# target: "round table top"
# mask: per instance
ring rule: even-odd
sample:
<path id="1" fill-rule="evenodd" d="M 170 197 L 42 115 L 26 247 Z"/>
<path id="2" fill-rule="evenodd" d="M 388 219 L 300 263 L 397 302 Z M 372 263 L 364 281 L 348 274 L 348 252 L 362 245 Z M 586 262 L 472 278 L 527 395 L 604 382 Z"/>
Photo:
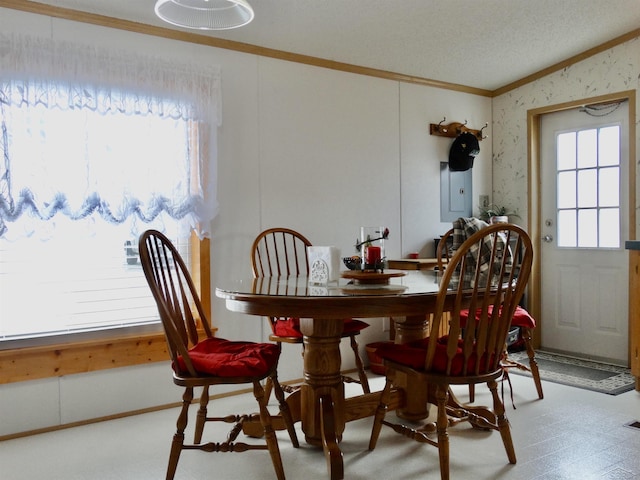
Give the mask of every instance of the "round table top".
<path id="1" fill-rule="evenodd" d="M 436 271 L 422 271 L 407 271 L 403 276 L 392 276 L 385 284 L 359 284 L 350 278 L 343 278 L 327 284 L 314 284 L 309 282 L 306 276 L 265 277 L 233 280 L 220 284 L 216 291 L 218 297 L 226 299 L 227 308 L 233 311 L 256 315 L 314 317 L 318 318 L 375 317 L 398 315 L 420 315 L 432 312 L 439 289 L 439 276 Z"/>

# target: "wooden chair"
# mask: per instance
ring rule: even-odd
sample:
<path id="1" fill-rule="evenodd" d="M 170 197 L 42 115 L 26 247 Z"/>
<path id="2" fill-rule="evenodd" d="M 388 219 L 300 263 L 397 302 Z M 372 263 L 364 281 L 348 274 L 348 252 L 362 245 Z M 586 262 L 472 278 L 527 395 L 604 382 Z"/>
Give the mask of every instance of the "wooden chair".
<path id="1" fill-rule="evenodd" d="M 291 276 L 308 275 L 309 269 L 306 248 L 312 244 L 308 239 L 298 232 L 287 228 L 271 228 L 260 233 L 253 242 L 251 256 L 253 273 L 255 277 L 274 276 Z M 270 317 L 269 321 L 271 329 L 270 340 L 276 342 L 281 349 L 281 343 L 303 344 L 303 336 L 300 331 L 298 318 L 280 318 Z M 354 353 L 359 380 L 364 393 L 370 393 L 370 388 L 362 360 L 360 356 L 356 336 L 369 325 L 362 321 L 348 318 L 344 323 L 343 339 L 349 337 L 351 347 Z M 353 382 L 353 378 L 344 376 L 343 381 Z"/>
<path id="2" fill-rule="evenodd" d="M 453 228 L 448 230 L 445 234 L 441 236 L 440 240 L 438 243 L 436 250 L 437 267 L 440 272 L 444 271 L 445 268 L 451 257 L 452 251 L 451 247 L 452 245 Z"/>
<path id="3" fill-rule="evenodd" d="M 173 480 L 182 450 L 195 449 L 210 452 L 243 452 L 249 450 L 268 450 L 278 479 L 283 480 L 285 476 L 278 445 L 261 382 L 266 378 L 272 379 L 276 396 L 293 445 L 297 448 L 298 442 L 290 413 L 277 380 L 277 366 L 280 350 L 272 343 L 233 342 L 214 337 L 189 273 L 178 251 L 166 236 L 154 230 L 149 230 L 142 234 L 139 240 L 139 253 L 145 276 L 155 299 L 165 334 L 169 355 L 172 362 L 174 384 L 185 388 L 182 406 L 177 422 L 177 430 L 173 438 L 166 476 L 166 480 Z M 254 395 L 258 403 L 259 414 L 248 414 L 208 417 L 209 389 L 211 385 L 252 384 Z M 248 444 L 235 441 L 242 429 L 243 421 L 257 421 L 258 416 L 264 430 L 265 444 Z M 205 424 L 211 421 L 235 424 L 223 443 L 201 443 Z M 200 406 L 197 414 L 193 446 L 185 443 L 185 430 L 188 420 L 188 410 L 193 399 L 194 387 L 201 387 Z"/>
<path id="4" fill-rule="evenodd" d="M 529 366 L 513 360 L 507 356 L 503 362 L 504 369 L 515 368 L 531 372 L 539 399 L 544 398 L 541 380 L 533 346 L 533 331 L 536 326 L 536 321 L 527 310 L 519 305 L 514 314 L 512 321 L 512 326 L 520 328 L 521 338 L 526 350 L 529 360 Z M 445 233 L 441 238 L 436 253 L 439 271 L 443 271 L 451 257 L 453 251 L 451 247 L 454 229 L 452 228 Z M 469 399 L 472 403 L 475 398 L 475 390 L 473 385 L 470 385 Z M 462 314 L 465 320 L 468 315 L 468 311 L 463 310 Z"/>
<path id="5" fill-rule="evenodd" d="M 511 324 L 511 320 L 525 289 L 530 273 L 533 255 L 530 237 L 519 227 L 511 224 L 495 224 L 479 231 L 466 240 L 452 257 L 443 273 L 434 316 L 432 332 L 438 332 L 445 311 L 450 309 L 451 313 L 447 334 L 441 337 L 436 335 L 406 344 L 385 344 L 376 351 L 383 358 L 387 377 L 373 425 L 369 449 L 374 450 L 383 424 L 408 437 L 438 447 L 441 479 L 449 480 L 449 446 L 448 427 L 460 421 L 469 421 L 475 428 L 499 430 L 510 463 L 516 463 L 516 456 L 503 403 L 497 390 L 497 381 L 503 374 L 502 363 L 505 339 Z M 428 402 L 437 406 L 436 424 L 417 429 L 386 421 L 385 417 L 392 387 L 396 384 L 396 377 L 401 382 L 420 382 L 428 397 Z M 451 392 L 450 385 L 473 385 L 485 382 L 490 389 L 493 405 L 489 407 L 462 405 Z M 505 254 L 498 236 L 503 234 L 505 242 L 522 254 L 516 256 Z M 476 320 L 462 324 L 460 312 L 464 309 L 476 312 Z M 433 427 L 438 435 L 435 439 L 427 435 Z"/>

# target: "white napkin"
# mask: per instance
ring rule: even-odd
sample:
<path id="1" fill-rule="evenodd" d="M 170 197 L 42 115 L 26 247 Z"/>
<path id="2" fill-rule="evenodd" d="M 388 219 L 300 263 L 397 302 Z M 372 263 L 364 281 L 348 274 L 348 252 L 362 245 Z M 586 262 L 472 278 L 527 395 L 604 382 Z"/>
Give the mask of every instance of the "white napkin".
<path id="1" fill-rule="evenodd" d="M 320 284 L 324 284 L 338 280 L 340 275 L 340 251 L 337 247 L 331 246 L 309 246 L 307 249 L 308 260 L 310 268 L 310 274 L 309 279 L 310 283 Z"/>

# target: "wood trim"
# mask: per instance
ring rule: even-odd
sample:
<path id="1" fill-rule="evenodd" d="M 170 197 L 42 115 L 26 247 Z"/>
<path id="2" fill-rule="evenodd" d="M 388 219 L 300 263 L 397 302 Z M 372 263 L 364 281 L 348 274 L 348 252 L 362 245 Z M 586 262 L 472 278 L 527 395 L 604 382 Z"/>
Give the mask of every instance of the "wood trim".
<path id="1" fill-rule="evenodd" d="M 550 74 L 562 69 L 566 68 L 583 60 L 640 36 L 640 28 L 639 28 L 604 43 L 548 67 L 497 89 L 492 92 L 491 96 L 496 97 L 527 84 L 531 83 Z"/>
<path id="2" fill-rule="evenodd" d="M 98 340 L 0 351 L 0 384 L 53 377 L 142 364 L 168 360 L 169 356 L 163 334 L 156 333 L 139 336 L 122 337 L 106 340 Z"/>
<path id="3" fill-rule="evenodd" d="M 637 146 L 636 141 L 637 137 L 636 124 L 637 112 L 636 107 L 637 105 L 636 90 L 632 90 L 623 93 L 628 96 L 629 106 L 628 105 L 629 114 L 629 167 L 629 211 L 630 215 L 629 222 L 629 239 L 637 239 L 637 231 L 636 227 L 637 223 L 637 187 L 636 183 L 637 167 Z"/>
<path id="4" fill-rule="evenodd" d="M 407 83 L 411 83 L 456 91 L 489 97 L 493 95 L 489 90 L 451 83 L 420 77 L 328 60 L 316 57 L 267 48 L 245 43 L 217 38 L 195 33 L 187 32 L 161 27 L 65 8 L 53 6 L 31 1 L 17 0 L 0 0 L 0 7 L 4 7 L 37 14 L 74 21 L 145 34 L 170 39 L 277 59 L 346 72 L 397 81 Z"/>
<path id="5" fill-rule="evenodd" d="M 123 30 L 202 45 L 315 66 L 330 69 L 402 82 L 434 87 L 489 97 L 496 97 L 534 81 L 640 36 L 640 28 L 631 31 L 590 49 L 494 90 L 483 89 L 426 78 L 338 62 L 259 46 L 240 42 L 211 37 L 200 34 L 181 31 L 101 15 L 24 0 L 0 0 L 0 7 L 74 21 Z"/>
<path id="6" fill-rule="evenodd" d="M 190 241 L 190 269 L 192 278 L 199 291 L 200 298 L 204 313 L 211 323 L 211 289 L 210 258 L 210 238 L 198 239 L 197 235 L 192 230 Z"/>
<path id="7" fill-rule="evenodd" d="M 539 252 L 541 247 L 541 215 L 540 194 L 541 190 L 540 171 L 540 116 L 530 111 L 527 113 L 528 165 L 528 230 L 533 246 L 534 252 Z M 541 266 L 538 255 L 534 255 L 529 282 L 527 307 L 534 319 L 541 319 Z M 538 320 L 538 328 L 532 329 L 534 348 L 539 348 L 541 344 L 541 335 L 542 325 Z"/>
<path id="8" fill-rule="evenodd" d="M 637 296 L 637 293 L 640 289 L 640 251 L 634 250 L 628 250 L 629 260 L 629 317 L 628 315 L 629 327 L 630 355 L 629 362 L 632 375 L 636 377 L 636 382 L 635 389 L 640 391 L 640 300 Z"/>

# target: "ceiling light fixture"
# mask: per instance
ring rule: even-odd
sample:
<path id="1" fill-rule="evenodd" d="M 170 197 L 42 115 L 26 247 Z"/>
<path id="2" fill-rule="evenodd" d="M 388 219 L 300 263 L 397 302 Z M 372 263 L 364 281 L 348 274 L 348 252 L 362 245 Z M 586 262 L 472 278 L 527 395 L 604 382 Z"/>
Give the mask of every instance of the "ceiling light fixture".
<path id="1" fill-rule="evenodd" d="M 155 7 L 155 14 L 165 22 L 181 27 L 193 29 L 208 30 L 223 30 L 236 28 L 247 24 L 253 20 L 254 14 L 252 7 L 244 0 L 157 0 Z"/>

